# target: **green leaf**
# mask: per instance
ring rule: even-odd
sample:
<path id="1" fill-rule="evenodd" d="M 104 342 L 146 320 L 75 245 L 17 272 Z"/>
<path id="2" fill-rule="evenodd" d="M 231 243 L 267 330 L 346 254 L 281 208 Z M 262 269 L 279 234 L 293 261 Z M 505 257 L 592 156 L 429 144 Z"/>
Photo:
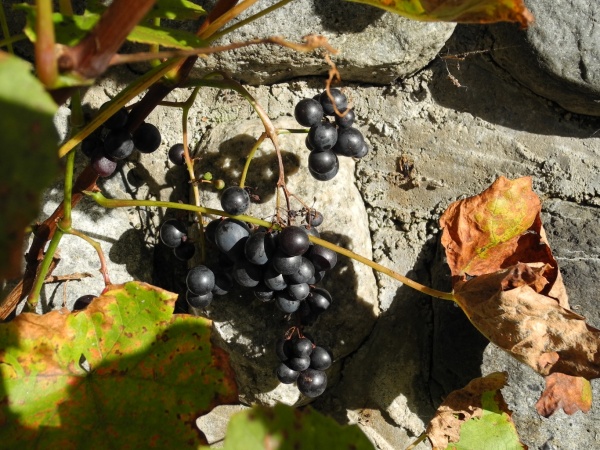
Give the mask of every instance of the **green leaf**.
<path id="1" fill-rule="evenodd" d="M 128 41 L 152 45 L 159 45 L 165 47 L 185 50 L 205 46 L 205 42 L 194 34 L 186 31 L 171 29 L 159 26 L 149 25 L 139 25 L 134 28 L 127 38 Z M 77 15 L 70 17 L 57 13 L 52 14 L 55 27 L 56 41 L 61 44 L 71 46 L 77 44 L 94 26 L 99 19 L 101 15 L 87 12 L 83 15 Z M 19 5 L 19 9 L 27 11 L 27 25 L 24 31 L 27 36 L 32 42 L 36 42 L 35 23 L 35 8 L 27 5 Z"/>
<path id="2" fill-rule="evenodd" d="M 519 22 L 524 28 L 533 21 L 533 16 L 527 9 L 522 0 L 348 0 L 354 2 L 368 4 L 406 17 L 414 20 L 425 21 L 444 21 L 470 23 L 490 23 L 504 21 Z"/>
<path id="3" fill-rule="evenodd" d="M 299 410 L 283 404 L 279 404 L 272 408 L 261 406 L 256 406 L 233 416 L 230 421 L 224 443 L 224 450 L 266 450 L 270 449 L 287 450 L 373 450 L 374 446 L 356 425 L 344 426 L 340 425 L 332 419 L 322 415 L 310 408 Z M 207 446 L 202 450 L 208 450 Z"/>
<path id="4" fill-rule="evenodd" d="M 462 424 L 460 431 L 460 440 L 448 446 L 447 450 L 473 450 L 482 448 L 482 444 L 486 450 L 523 450 L 523 447 L 516 432 L 515 426 L 510 417 L 506 412 L 501 411 L 496 399 L 496 392 L 484 392 L 481 398 L 483 413 L 481 418 L 473 418 Z"/>
<path id="5" fill-rule="evenodd" d="M 199 5 L 187 0 L 159 0 L 145 17 L 148 18 L 163 18 L 173 20 L 194 20 L 206 14 L 206 11 Z M 100 15 L 106 8 L 100 1 L 96 0 L 97 1 L 88 1 L 87 6 L 86 4 L 87 11 L 92 12 Z"/>
<path id="6" fill-rule="evenodd" d="M 131 282 L 121 286 L 114 286 L 82 312 L 55 311 L 45 315 L 22 314 L 10 323 L 0 325 L 0 369 L 4 392 L 0 392 L 0 440 L 3 448 L 93 448 L 195 448 L 204 442 L 195 425 L 195 419 L 220 403 L 237 401 L 235 384 L 225 354 L 210 344 L 210 320 L 172 313 L 176 295 L 142 283 Z"/>
<path id="7" fill-rule="evenodd" d="M 38 216 L 40 193 L 49 185 L 58 173 L 58 163 L 57 152 L 58 136 L 53 123 L 53 116 L 57 110 L 57 106 L 41 84 L 31 73 L 31 66 L 19 58 L 0 52 L 0 127 L 2 134 L 0 141 L 2 168 L 0 179 L 0 247 L 0 279 L 19 276 L 21 270 L 23 251 L 24 229 Z"/>

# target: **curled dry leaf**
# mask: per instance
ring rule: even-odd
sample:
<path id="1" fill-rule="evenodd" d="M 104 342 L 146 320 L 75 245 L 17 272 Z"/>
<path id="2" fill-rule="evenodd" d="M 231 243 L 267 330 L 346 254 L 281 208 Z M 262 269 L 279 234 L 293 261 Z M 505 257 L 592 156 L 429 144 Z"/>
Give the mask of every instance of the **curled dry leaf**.
<path id="1" fill-rule="evenodd" d="M 465 388 L 451 392 L 437 410 L 427 429 L 427 435 L 430 440 L 434 450 L 452 448 L 477 448 L 469 446 L 468 442 L 474 442 L 478 445 L 485 441 L 486 448 L 501 448 L 495 446 L 500 443 L 504 449 L 526 449 L 526 446 L 520 443 L 511 417 L 511 413 L 502 396 L 500 389 L 506 385 L 507 373 L 503 372 L 495 372 L 484 377 L 473 379 Z M 476 426 L 471 428 L 466 424 L 477 421 Z M 462 443 L 462 446 L 455 447 L 450 443 Z"/>
<path id="2" fill-rule="evenodd" d="M 547 417 L 551 415 L 559 409 L 563 409 L 565 413 L 570 415 L 580 410 L 586 414 L 590 409 L 592 402 L 592 391 L 590 382 L 586 379 L 581 377 L 575 377 L 559 373 L 554 373 L 546 377 L 546 387 L 542 395 L 536 405 L 536 409 L 540 415 Z"/>
<path id="3" fill-rule="evenodd" d="M 456 300 L 475 327 L 491 341 L 544 376 L 557 372 L 589 379 L 600 377 L 600 330 L 586 324 L 585 318 L 560 306 L 556 300 L 540 293 L 545 289 L 546 281 L 543 276 L 546 266 L 534 267 L 521 263 L 498 272 L 482 275 L 467 281 L 462 281 L 456 284 L 454 294 Z"/>

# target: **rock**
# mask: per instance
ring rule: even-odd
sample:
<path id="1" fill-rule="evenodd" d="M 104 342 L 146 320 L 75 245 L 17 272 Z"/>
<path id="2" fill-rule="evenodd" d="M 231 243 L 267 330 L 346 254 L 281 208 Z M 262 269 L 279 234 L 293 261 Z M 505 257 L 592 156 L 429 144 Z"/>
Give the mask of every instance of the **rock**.
<path id="1" fill-rule="evenodd" d="M 527 6 L 535 16 L 535 21 L 528 29 L 520 31 L 514 26 L 505 24 L 490 26 L 494 41 L 492 55 L 495 61 L 509 72 L 518 81 L 542 97 L 552 100 L 568 110 L 580 114 L 600 116 L 600 31 L 595 23 L 600 12 L 600 4 L 584 0 L 564 1 L 542 0 L 529 0 Z"/>
<path id="2" fill-rule="evenodd" d="M 333 58 L 345 83 L 350 81 L 385 84 L 414 73 L 427 65 L 437 54 L 454 29 L 454 24 L 415 22 L 373 7 L 354 3 L 326 0 L 297 0 L 231 33 L 215 43 L 223 45 L 253 38 L 280 36 L 292 42 L 300 42 L 302 37 L 309 34 L 320 34 L 326 37 L 332 46 L 340 51 L 339 55 Z M 242 82 L 253 84 L 269 84 L 306 76 L 326 76 L 329 68 L 320 51 L 301 54 L 288 49 L 275 46 L 253 46 L 210 56 L 198 64 L 204 70 L 224 70 Z M 262 10 L 266 5 L 263 1 L 250 9 L 241 19 Z"/>
<path id="3" fill-rule="evenodd" d="M 247 407 L 240 405 L 218 405 L 208 413 L 198 418 L 196 423 L 201 432 L 205 435 L 208 444 L 215 448 L 219 448 L 223 447 L 225 437 L 229 421 L 232 415 L 245 410 Z"/>
<path id="4" fill-rule="evenodd" d="M 221 344 L 229 352 L 244 402 L 272 404 L 279 402 L 293 404 L 300 400 L 299 391 L 292 385 L 280 385 L 273 373 L 278 364 L 274 349 L 276 340 L 298 322 L 288 320 L 272 303 L 264 304 L 254 298 L 251 290 L 239 290 L 230 295 L 214 300 L 207 314 L 212 319 Z M 371 244 L 363 202 L 354 184 L 354 162 L 349 158 L 340 157 L 340 171 L 333 180 L 326 182 L 315 181 L 309 174 L 306 163 L 309 152 L 304 145 L 305 133 L 280 135 L 287 187 L 295 197 L 291 199 L 291 210 L 300 210 L 304 206 L 297 199 L 323 212 L 325 221 L 319 228 L 321 237 L 369 258 L 371 254 Z M 306 328 L 316 344 L 331 349 L 337 365 L 329 374 L 330 386 L 334 384 L 335 374 L 346 356 L 356 350 L 369 333 L 378 314 L 378 306 L 375 281 L 371 268 L 340 256 L 337 264 L 320 284 L 334 295 L 332 305 L 319 319 L 315 325 Z M 255 119 L 217 125 L 206 134 L 198 151 L 197 177 L 209 170 L 214 179 L 224 179 L 227 186 L 238 184 L 246 156 L 264 129 L 260 121 Z M 256 153 L 250 166 L 246 183 L 261 200 L 251 205 L 248 214 L 271 221 L 278 212 L 285 222 L 287 215 L 283 198 L 280 208 L 276 208 L 275 186 L 279 175 L 276 154 L 270 143 L 265 142 Z M 202 189 L 202 205 L 220 209 L 220 202 L 214 190 Z M 297 129 L 301 128 L 293 119 L 283 118 L 275 122 L 275 127 Z M 300 224 L 301 218 L 294 223 Z"/>

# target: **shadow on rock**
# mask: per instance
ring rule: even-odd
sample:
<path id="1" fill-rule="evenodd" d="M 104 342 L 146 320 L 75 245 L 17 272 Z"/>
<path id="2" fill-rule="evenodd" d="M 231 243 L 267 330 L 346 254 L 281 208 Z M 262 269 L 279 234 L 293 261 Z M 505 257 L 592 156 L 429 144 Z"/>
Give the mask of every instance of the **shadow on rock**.
<path id="1" fill-rule="evenodd" d="M 315 0 L 313 7 L 314 12 L 321 20 L 321 24 L 325 30 L 341 33 L 356 33 L 364 31 L 370 25 L 380 18 L 386 11 L 366 5 L 341 2 L 334 0 Z"/>

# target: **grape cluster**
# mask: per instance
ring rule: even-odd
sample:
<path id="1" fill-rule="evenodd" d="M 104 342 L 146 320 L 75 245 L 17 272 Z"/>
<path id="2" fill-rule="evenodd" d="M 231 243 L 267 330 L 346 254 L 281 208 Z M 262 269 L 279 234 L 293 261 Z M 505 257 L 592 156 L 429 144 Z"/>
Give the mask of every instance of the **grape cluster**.
<path id="1" fill-rule="evenodd" d="M 276 370 L 277 377 L 280 382 L 286 384 L 290 384 L 295 382 L 300 392 L 306 396 L 313 398 L 319 396 L 325 391 L 327 384 L 327 376 L 325 372 L 332 364 L 333 359 L 331 353 L 323 347 L 316 346 L 310 338 L 305 335 L 300 337 L 285 339 L 279 339 L 276 344 L 276 354 L 281 362 Z"/>
<path id="2" fill-rule="evenodd" d="M 109 177 L 116 169 L 118 160 L 126 159 L 136 149 L 143 153 L 151 153 L 158 149 L 161 143 L 161 135 L 159 131 L 154 125 L 144 122 L 131 134 L 126 128 L 129 114 L 125 108 L 121 108 L 103 124 L 103 128 L 84 139 L 81 146 L 82 151 L 89 159 L 92 167 L 100 177 Z M 103 104 L 101 109 L 107 105 Z"/>
<path id="3" fill-rule="evenodd" d="M 308 167 L 311 174 L 316 180 L 325 181 L 333 179 L 339 170 L 338 155 L 357 158 L 363 158 L 368 152 L 368 147 L 361 132 L 357 129 L 352 127 L 355 119 L 355 114 L 353 108 L 346 111 L 348 104 L 346 96 L 337 89 L 329 89 L 334 101 L 333 104 L 326 91 L 310 99 L 303 99 L 295 106 L 294 115 L 299 124 L 310 128 L 305 143 L 310 152 L 308 159 Z M 334 102 L 337 110 L 344 115 L 337 115 L 334 108 Z"/>

